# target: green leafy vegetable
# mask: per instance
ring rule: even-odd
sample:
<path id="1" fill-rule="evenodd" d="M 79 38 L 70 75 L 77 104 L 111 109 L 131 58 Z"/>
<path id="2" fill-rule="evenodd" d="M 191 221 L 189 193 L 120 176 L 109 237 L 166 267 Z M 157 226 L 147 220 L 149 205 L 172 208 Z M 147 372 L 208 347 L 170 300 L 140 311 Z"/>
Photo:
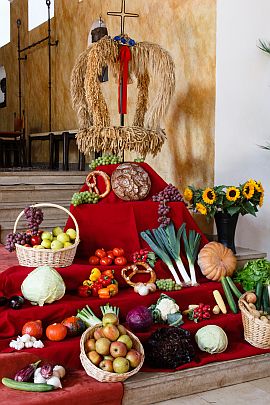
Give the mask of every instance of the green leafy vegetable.
<path id="1" fill-rule="evenodd" d="M 255 287 L 258 282 L 262 282 L 264 284 L 270 284 L 270 262 L 265 259 L 258 259 L 256 260 L 251 260 L 246 263 L 244 267 L 236 272 L 234 277 L 234 281 L 239 282 L 243 287 L 245 291 L 249 291 L 255 289 Z"/>

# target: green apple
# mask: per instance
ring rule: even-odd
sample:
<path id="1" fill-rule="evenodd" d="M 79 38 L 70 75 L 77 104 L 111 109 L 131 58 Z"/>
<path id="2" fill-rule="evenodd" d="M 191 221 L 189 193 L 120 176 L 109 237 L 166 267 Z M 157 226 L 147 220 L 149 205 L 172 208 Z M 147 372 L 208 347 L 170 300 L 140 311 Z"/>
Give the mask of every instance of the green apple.
<path id="1" fill-rule="evenodd" d="M 54 228 L 53 228 L 52 232 L 53 236 L 57 236 L 62 233 L 63 233 L 63 230 L 58 226 Z"/>
<path id="2" fill-rule="evenodd" d="M 133 343 L 131 339 L 128 335 L 123 335 L 121 336 L 116 340 L 124 343 L 125 343 L 125 346 L 126 344 L 128 350 L 130 350 L 132 347 Z"/>
<path id="3" fill-rule="evenodd" d="M 67 247 L 73 246 L 73 243 L 69 242 L 65 242 L 64 244 L 64 248 L 68 248 Z"/>
<path id="4" fill-rule="evenodd" d="M 52 241 L 51 245 L 51 249 L 54 250 L 58 250 L 63 248 L 64 246 L 64 244 L 57 240 L 53 240 L 55 241 Z"/>
<path id="5" fill-rule="evenodd" d="M 46 231 L 44 231 L 41 235 L 41 239 L 43 240 L 45 239 L 51 241 L 53 240 L 53 237 L 51 233 Z"/>
<path id="6" fill-rule="evenodd" d="M 44 248 L 49 249 L 51 248 L 51 241 L 48 239 L 43 239 L 42 243 L 41 244 Z"/>
<path id="7" fill-rule="evenodd" d="M 34 245 L 33 248 L 36 249 L 45 249 L 44 246 L 40 245 Z"/>
<path id="8" fill-rule="evenodd" d="M 126 358 L 122 357 L 117 357 L 119 358 L 114 359 L 113 364 L 113 369 L 115 372 L 120 374 L 125 373 L 129 371 L 129 362 Z"/>
<path id="9" fill-rule="evenodd" d="M 66 242 L 70 242 L 70 238 L 67 234 L 62 232 L 63 233 L 58 234 L 57 236 L 57 240 L 64 244 Z"/>
<path id="10" fill-rule="evenodd" d="M 77 235 L 75 230 L 71 228 L 69 228 L 66 232 L 67 235 L 69 236 L 71 240 L 75 240 Z"/>

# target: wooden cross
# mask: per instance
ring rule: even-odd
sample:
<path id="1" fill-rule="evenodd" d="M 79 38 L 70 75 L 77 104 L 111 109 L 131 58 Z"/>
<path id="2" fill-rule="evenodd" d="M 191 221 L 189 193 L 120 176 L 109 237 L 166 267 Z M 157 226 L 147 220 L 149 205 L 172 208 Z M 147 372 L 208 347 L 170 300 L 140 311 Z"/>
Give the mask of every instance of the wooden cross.
<path id="1" fill-rule="evenodd" d="M 121 11 L 117 11 L 107 12 L 107 15 L 116 16 L 121 18 L 121 35 L 124 35 L 125 27 L 125 18 L 132 17 L 139 17 L 139 14 L 132 13 L 126 12 L 126 0 L 122 0 L 121 9 Z"/>

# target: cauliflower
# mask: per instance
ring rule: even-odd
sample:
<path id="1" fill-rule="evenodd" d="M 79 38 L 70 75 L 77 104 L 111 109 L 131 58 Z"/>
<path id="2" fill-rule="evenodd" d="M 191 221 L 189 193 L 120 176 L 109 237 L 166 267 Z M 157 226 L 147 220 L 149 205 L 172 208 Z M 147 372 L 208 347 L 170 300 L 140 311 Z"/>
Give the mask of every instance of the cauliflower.
<path id="1" fill-rule="evenodd" d="M 169 314 L 174 314 L 178 312 L 179 312 L 179 307 L 174 300 L 164 294 L 162 294 L 166 296 L 163 298 L 162 296 L 161 298 L 158 302 L 155 308 L 160 311 L 161 316 L 163 321 L 166 322 Z"/>

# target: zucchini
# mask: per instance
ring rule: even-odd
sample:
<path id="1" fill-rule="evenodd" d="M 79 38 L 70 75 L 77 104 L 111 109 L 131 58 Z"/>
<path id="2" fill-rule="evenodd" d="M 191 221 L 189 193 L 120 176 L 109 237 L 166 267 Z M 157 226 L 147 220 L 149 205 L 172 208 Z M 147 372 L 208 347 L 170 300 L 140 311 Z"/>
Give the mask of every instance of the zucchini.
<path id="1" fill-rule="evenodd" d="M 238 299 L 242 296 L 242 294 L 236 286 L 232 279 L 228 276 L 226 276 L 226 279 L 232 291 Z"/>
<path id="2" fill-rule="evenodd" d="M 262 296 L 263 290 L 263 286 L 262 282 L 259 281 L 256 285 L 255 293 L 257 297 L 256 305 L 256 309 L 259 310 L 261 309 Z"/>
<path id="3" fill-rule="evenodd" d="M 2 383 L 6 386 L 13 389 L 25 391 L 40 392 L 42 392 L 51 391 L 55 389 L 54 385 L 39 383 L 23 382 L 19 382 L 12 379 L 7 378 L 3 377 L 5 378 L 2 378 Z"/>
<path id="4" fill-rule="evenodd" d="M 262 296 L 262 304 L 263 310 L 265 313 L 269 313 L 269 301 L 268 286 L 264 286 Z"/>
<path id="5" fill-rule="evenodd" d="M 228 302 L 229 306 L 233 313 L 237 313 L 238 311 L 238 309 L 235 302 L 231 291 L 228 283 L 225 277 L 222 277 L 221 280 L 222 285 L 226 298 Z"/>

